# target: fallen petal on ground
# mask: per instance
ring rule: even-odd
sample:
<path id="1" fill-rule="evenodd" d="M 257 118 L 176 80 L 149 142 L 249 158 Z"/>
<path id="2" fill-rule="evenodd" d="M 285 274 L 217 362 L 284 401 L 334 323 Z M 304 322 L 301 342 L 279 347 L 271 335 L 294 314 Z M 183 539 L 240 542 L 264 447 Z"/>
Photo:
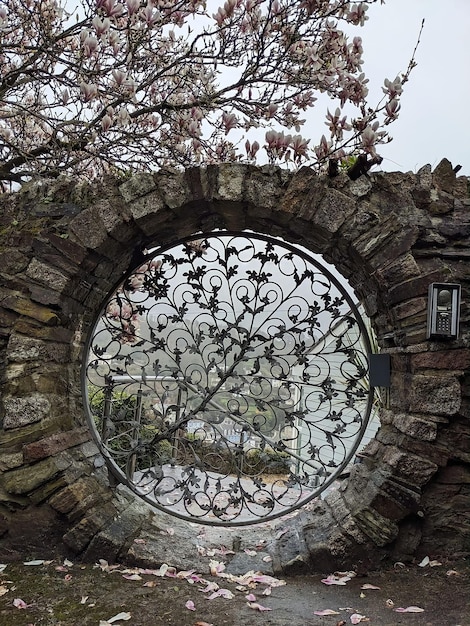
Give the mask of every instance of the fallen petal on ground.
<path id="1" fill-rule="evenodd" d="M 127 612 L 122 612 L 108 619 L 107 621 L 112 624 L 118 621 L 127 621 L 131 619 L 131 614 Z"/>
<path id="2" fill-rule="evenodd" d="M 21 609 L 26 609 L 29 605 L 26 604 L 22 599 L 18 598 L 17 598 L 13 600 L 13 604 L 16 608 Z"/>
<path id="3" fill-rule="evenodd" d="M 351 577 L 347 576 L 345 576 L 339 577 L 333 574 L 331 575 L 330 575 L 326 578 L 321 580 L 322 583 L 328 585 L 339 585 L 344 586 L 347 582 L 351 580 Z"/>
<path id="4" fill-rule="evenodd" d="M 355 624 L 355 625 L 365 621 L 369 621 L 369 620 L 366 616 L 356 613 L 350 616 L 350 618 L 351 624 Z"/>
<path id="5" fill-rule="evenodd" d="M 258 603 L 253 603 L 247 602 L 247 606 L 252 609 L 255 610 L 262 611 L 260 612 L 267 611 L 271 611 L 272 609 L 261 605 Z"/>
<path id="6" fill-rule="evenodd" d="M 411 606 L 404 608 L 400 607 L 393 609 L 396 611 L 394 612 L 405 613 L 419 613 L 424 612 L 424 609 L 417 606 Z"/>
<path id="7" fill-rule="evenodd" d="M 193 601 L 192 600 L 188 600 L 185 604 L 185 606 L 188 610 L 195 611 L 196 609 L 196 608 Z"/>
<path id="8" fill-rule="evenodd" d="M 337 615 L 340 613 L 339 612 L 334 610 L 328 609 L 323 609 L 325 610 L 320 610 L 314 611 L 314 615 L 321 616 Z"/>

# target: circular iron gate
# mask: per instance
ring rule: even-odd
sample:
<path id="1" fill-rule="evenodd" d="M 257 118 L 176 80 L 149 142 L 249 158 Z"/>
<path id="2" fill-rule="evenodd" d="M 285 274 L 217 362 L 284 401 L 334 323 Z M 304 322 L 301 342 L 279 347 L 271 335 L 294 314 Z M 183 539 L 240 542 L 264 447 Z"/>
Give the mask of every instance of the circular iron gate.
<path id="1" fill-rule="evenodd" d="M 341 281 L 314 257 L 278 239 L 252 233 L 231 233 L 223 231 L 198 236 L 152 252 L 143 264 L 128 275 L 109 296 L 89 338 L 83 372 L 83 390 L 89 421 L 97 442 L 112 472 L 142 498 L 159 508 L 178 517 L 207 524 L 245 525 L 285 515 L 316 497 L 344 471 L 360 443 L 371 412 L 373 393 L 368 380 L 369 336 L 361 314 Z"/>

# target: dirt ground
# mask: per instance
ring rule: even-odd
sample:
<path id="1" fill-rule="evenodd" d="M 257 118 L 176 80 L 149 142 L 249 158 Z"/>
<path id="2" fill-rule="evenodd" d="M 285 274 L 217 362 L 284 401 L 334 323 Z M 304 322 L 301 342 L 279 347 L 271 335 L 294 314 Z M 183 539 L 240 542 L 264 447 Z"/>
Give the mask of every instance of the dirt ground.
<path id="1" fill-rule="evenodd" d="M 338 574 L 334 578 L 318 575 L 301 575 L 284 579 L 285 584 L 275 577 L 258 578 L 253 574 L 233 575 L 220 571 L 212 575 L 199 575 L 195 572 L 133 569 L 109 564 L 82 564 L 69 561 L 33 562 L 28 565 L 16 562 L 0 566 L 0 626 L 109 626 L 158 626 L 162 625 L 179 626 L 348 626 L 355 623 L 385 626 L 470 626 L 470 560 L 460 559 L 439 563 L 433 561 L 423 566 L 396 564 L 385 570 L 370 572 L 365 576 Z M 315 611 L 335 611 L 329 615 L 316 615 Z M 325 584 L 321 579 L 340 582 L 345 584 Z M 395 609 L 410 608 L 413 612 L 399 612 Z"/>

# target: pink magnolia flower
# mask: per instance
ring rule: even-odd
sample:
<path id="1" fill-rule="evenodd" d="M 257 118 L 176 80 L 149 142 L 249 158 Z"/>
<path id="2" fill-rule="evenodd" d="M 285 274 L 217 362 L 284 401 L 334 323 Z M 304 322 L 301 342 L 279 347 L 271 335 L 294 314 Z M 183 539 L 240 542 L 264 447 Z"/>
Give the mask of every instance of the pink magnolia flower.
<path id="1" fill-rule="evenodd" d="M 95 36 L 89 35 L 85 38 L 85 39 L 83 43 L 84 50 L 84 54 L 86 57 L 90 57 L 97 50 L 98 46 L 98 41 Z"/>
<path id="2" fill-rule="evenodd" d="M 82 82 L 80 85 L 80 90 L 83 95 L 85 102 L 87 102 L 97 97 L 98 93 L 98 89 L 96 85 L 92 83 L 88 83 Z"/>
<path id="3" fill-rule="evenodd" d="M 384 83 L 385 87 L 382 88 L 383 92 L 389 95 L 391 99 L 401 95 L 403 90 L 401 78 L 397 76 L 393 82 L 385 78 Z"/>
<path id="4" fill-rule="evenodd" d="M 97 36 L 99 37 L 108 31 L 111 23 L 108 17 L 103 18 L 102 20 L 99 16 L 95 16 L 92 21 L 92 24 L 95 29 Z"/>
<path id="5" fill-rule="evenodd" d="M 231 114 L 224 112 L 222 115 L 222 121 L 225 131 L 226 136 L 230 131 L 232 129 L 237 127 L 238 123 L 238 119 L 236 115 L 232 113 Z"/>
<path id="6" fill-rule="evenodd" d="M 126 0 L 126 4 L 129 15 L 132 15 L 136 13 L 140 8 L 140 0 Z"/>
<path id="7" fill-rule="evenodd" d="M 106 131 L 110 129 L 113 123 L 113 121 L 109 114 L 105 114 L 102 119 L 101 122 L 101 124 L 103 131 Z"/>

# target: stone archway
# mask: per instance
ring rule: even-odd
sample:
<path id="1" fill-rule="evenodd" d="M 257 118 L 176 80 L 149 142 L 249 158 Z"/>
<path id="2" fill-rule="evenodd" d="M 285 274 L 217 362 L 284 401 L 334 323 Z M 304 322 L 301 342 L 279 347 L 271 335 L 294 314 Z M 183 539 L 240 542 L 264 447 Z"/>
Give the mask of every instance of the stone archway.
<path id="1" fill-rule="evenodd" d="M 139 552 L 134 541 L 145 534 L 147 547 L 158 534 L 151 510 L 112 485 L 85 423 L 79 381 L 85 334 L 108 292 L 128 268 L 137 265 L 141 249 L 220 227 L 238 231 L 249 229 L 283 237 L 322 255 L 345 275 L 360 297 L 373 324 L 382 350 L 391 354 L 392 382 L 377 438 L 368 445 L 363 462 L 354 467 L 349 481 L 317 506 L 290 521 L 284 534 L 270 546 L 275 571 L 306 564 L 319 570 L 377 560 L 389 554 L 405 558 L 421 551 L 469 550 L 469 407 L 468 374 L 470 363 L 468 312 L 469 277 L 467 268 L 469 231 L 467 178 L 456 178 L 449 162 L 443 161 L 433 173 L 426 166 L 416 174 L 379 174 L 353 181 L 342 175 L 333 179 L 319 177 L 306 167 L 293 174 L 276 168 L 235 164 L 135 176 L 127 180 L 110 179 L 97 183 L 76 185 L 73 180 L 38 181 L 16 194 L 1 196 L 2 222 L 0 323 L 2 344 L 1 527 L 5 557 L 30 553 L 45 536 L 88 559 L 103 556 L 145 562 L 162 562 L 157 542 Z M 460 336 L 455 342 L 426 341 L 427 289 L 431 282 L 461 283 L 463 298 Z"/>

